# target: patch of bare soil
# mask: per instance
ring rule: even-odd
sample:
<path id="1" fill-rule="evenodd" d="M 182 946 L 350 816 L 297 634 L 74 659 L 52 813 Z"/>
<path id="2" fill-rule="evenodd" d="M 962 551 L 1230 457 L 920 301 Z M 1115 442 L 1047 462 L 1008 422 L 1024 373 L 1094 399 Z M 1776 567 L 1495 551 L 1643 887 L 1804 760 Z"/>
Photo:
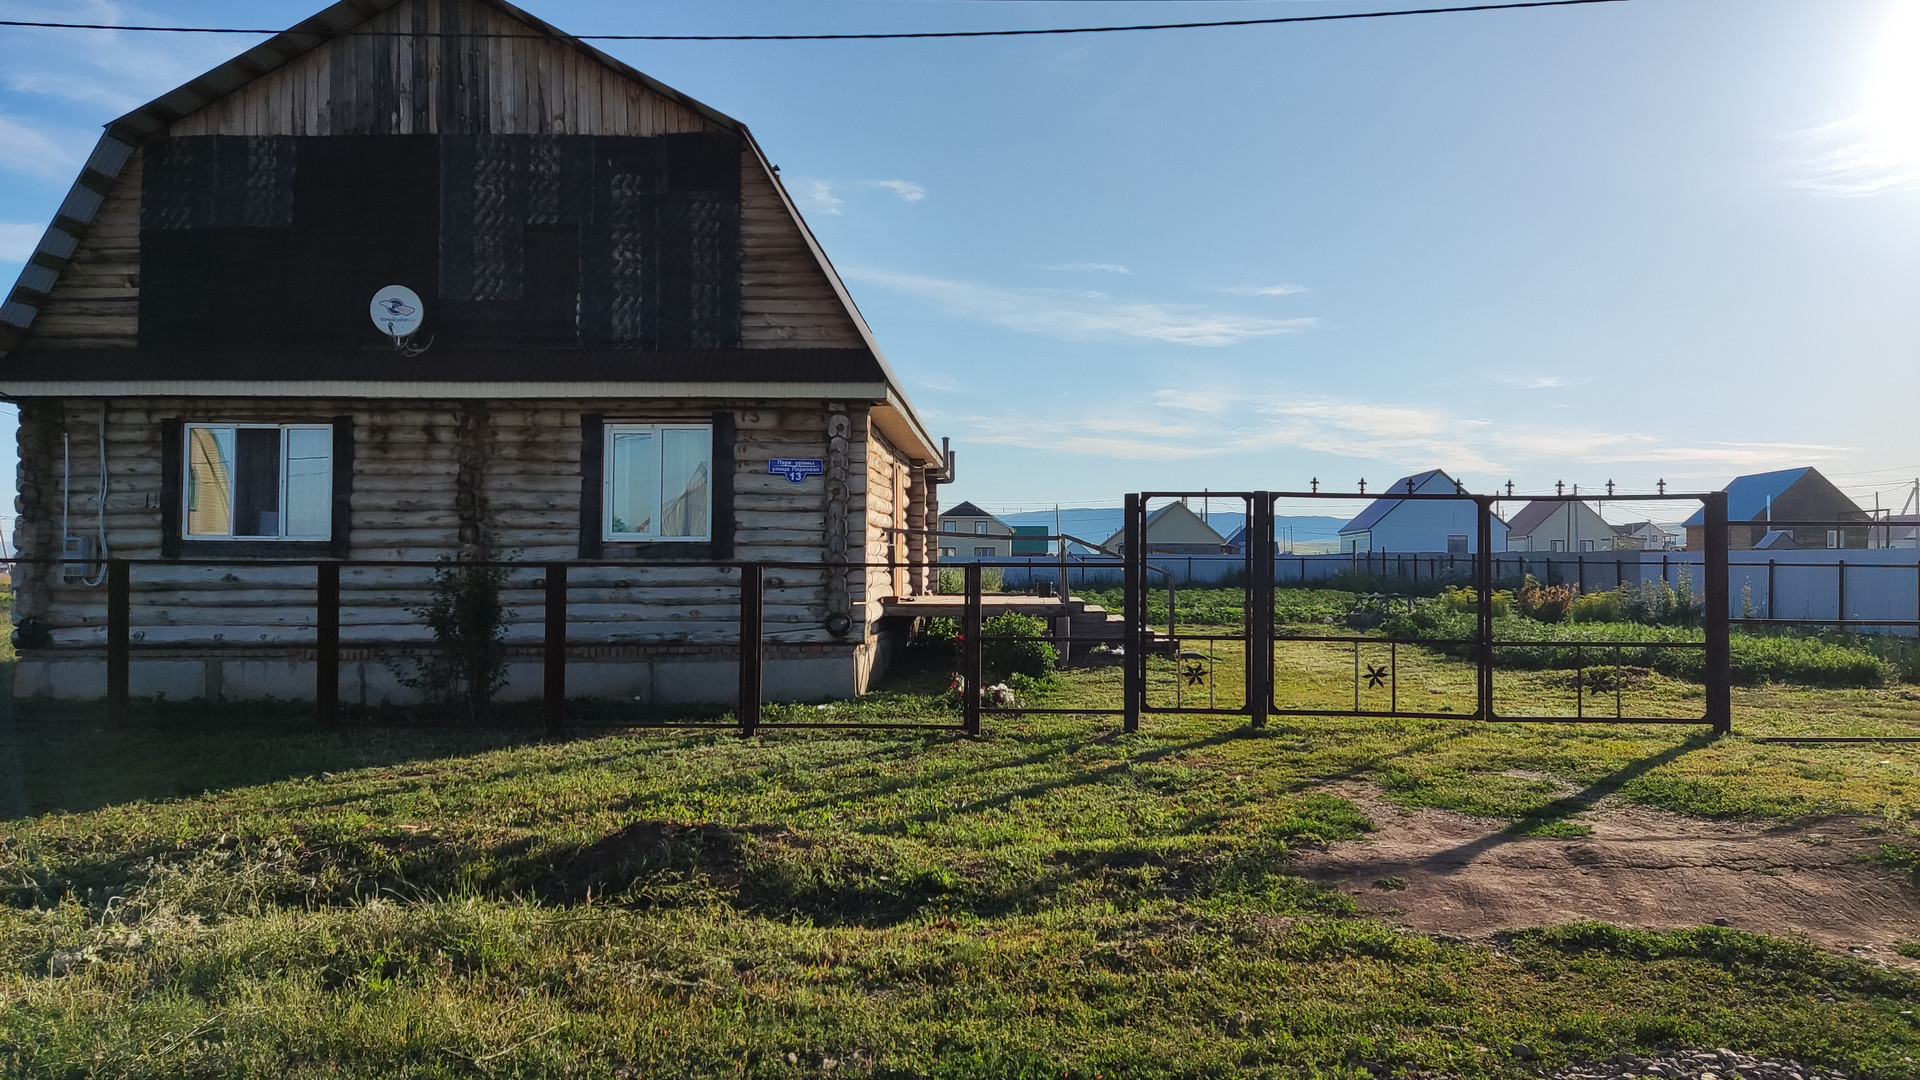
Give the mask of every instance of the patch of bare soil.
<path id="1" fill-rule="evenodd" d="M 1920 937 L 1920 892 L 1904 876 L 1864 861 L 1885 838 L 1867 832 L 1861 819 L 1834 818 L 1815 822 L 1710 822 L 1638 807 L 1603 804 L 1579 816 L 1593 833 L 1577 838 L 1526 837 L 1509 833 L 1509 822 L 1429 809 L 1406 811 L 1389 804 L 1374 788 L 1346 785 L 1333 791 L 1352 800 L 1375 820 L 1377 832 L 1297 856 L 1294 872 L 1351 894 L 1363 909 L 1415 931 L 1470 937 L 1589 919 L 1650 930 L 1719 925 L 1777 936 L 1803 935 L 1818 944 L 1895 964 L 1912 965 L 1894 952 L 1895 943 Z"/>

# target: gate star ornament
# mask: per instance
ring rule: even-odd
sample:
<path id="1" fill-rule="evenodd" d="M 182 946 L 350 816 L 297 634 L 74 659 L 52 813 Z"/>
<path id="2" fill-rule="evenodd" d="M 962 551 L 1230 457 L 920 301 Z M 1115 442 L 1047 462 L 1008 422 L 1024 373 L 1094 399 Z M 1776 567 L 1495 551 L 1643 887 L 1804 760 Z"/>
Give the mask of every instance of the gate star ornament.
<path id="1" fill-rule="evenodd" d="M 1369 689 L 1383 687 L 1389 673 L 1387 667 L 1379 666 L 1369 663 L 1367 667 L 1367 685 Z"/>
<path id="2" fill-rule="evenodd" d="M 1206 668 L 1198 662 L 1187 665 L 1184 674 L 1188 687 L 1205 685 L 1207 674 Z"/>

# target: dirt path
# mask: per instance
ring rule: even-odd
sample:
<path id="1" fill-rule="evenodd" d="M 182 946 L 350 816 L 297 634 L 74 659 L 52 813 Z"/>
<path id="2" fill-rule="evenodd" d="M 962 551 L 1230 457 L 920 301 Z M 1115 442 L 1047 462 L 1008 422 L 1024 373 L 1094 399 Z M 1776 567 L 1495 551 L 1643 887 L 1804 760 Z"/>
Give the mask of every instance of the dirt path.
<path id="1" fill-rule="evenodd" d="M 1780 936 L 1803 935 L 1822 945 L 1912 967 L 1892 949 L 1897 942 L 1920 938 L 1920 892 L 1902 876 L 1862 860 L 1884 839 L 1865 832 L 1859 819 L 1830 819 L 1816 823 L 1707 822 L 1632 806 L 1601 805 L 1577 819 L 1594 831 L 1581 838 L 1538 838 L 1509 835 L 1507 822 L 1436 810 L 1404 811 L 1387 802 L 1371 787 L 1344 786 L 1334 790 L 1369 812 L 1379 829 L 1365 838 L 1303 853 L 1296 862 L 1296 872 L 1347 891 L 1365 909 L 1414 930 L 1478 938 L 1498 931 L 1592 919 L 1638 928 L 1665 929 L 1714 924 Z"/>

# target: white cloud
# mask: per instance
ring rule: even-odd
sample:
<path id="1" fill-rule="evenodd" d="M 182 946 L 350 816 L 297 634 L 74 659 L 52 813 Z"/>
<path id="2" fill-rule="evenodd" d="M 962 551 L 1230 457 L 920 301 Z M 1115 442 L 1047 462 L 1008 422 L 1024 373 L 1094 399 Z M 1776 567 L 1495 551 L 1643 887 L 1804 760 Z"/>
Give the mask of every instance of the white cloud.
<path id="1" fill-rule="evenodd" d="M 1572 377 L 1549 375 L 1532 375 L 1517 373 L 1509 373 L 1496 376 L 1497 381 L 1514 388 L 1530 390 L 1558 389 L 1587 384 L 1593 381 L 1590 377 Z"/>
<path id="2" fill-rule="evenodd" d="M 1920 191 L 1920 156 L 1907 148 L 1874 137 L 1860 118 L 1852 118 L 1800 133 L 1798 137 L 1813 154 L 1795 163 L 1797 175 L 1788 181 L 1789 187 L 1821 196 L 1851 198 Z"/>
<path id="3" fill-rule="evenodd" d="M 923 200 L 927 194 L 924 187 L 918 183 L 908 180 L 893 179 L 872 182 L 874 187 L 890 191 L 903 201 L 913 203 Z"/>
<path id="4" fill-rule="evenodd" d="M 833 215 L 841 214 L 844 203 L 834 192 L 834 185 L 829 181 L 813 179 L 797 180 L 800 187 L 800 198 L 810 209 L 822 213 Z"/>
<path id="5" fill-rule="evenodd" d="M 34 224 L 22 224 L 0 223 L 0 262 L 24 262 L 29 258 L 45 231 L 45 226 Z"/>
<path id="6" fill-rule="evenodd" d="M 1796 465 L 1830 463 L 1856 452 L 1839 445 L 1716 441 L 1674 444 L 1649 434 L 1466 417 L 1444 407 L 1326 398 L 1302 398 L 1294 392 L 1203 391 L 1160 389 L 1148 399 L 1112 399 L 1081 407 L 1065 418 L 1034 416 L 955 417 L 953 423 L 970 440 L 1128 460 L 1183 460 L 1208 457 L 1265 456 L 1284 448 L 1341 456 L 1397 476 L 1432 467 L 1445 467 L 1456 474 L 1511 475 L 1533 471 L 1542 462 L 1557 468 L 1654 466 L 1675 483 L 1695 479 L 1715 487 L 1734 474 Z M 1191 420 L 1171 419 L 1157 407 L 1196 413 Z"/>
<path id="7" fill-rule="evenodd" d="M 214 35 L 147 35 L 109 31 L 67 33 L 26 30 L 17 40 L 28 47 L 9 50 L 7 70 L 0 78 L 8 89 L 21 93 L 47 96 L 107 108 L 117 115 L 159 95 L 218 64 L 237 51 L 236 39 Z M 129 17 L 125 6 L 106 0 L 64 0 L 57 4 L 6 3 L 2 8 L 9 18 L 114 24 L 143 20 Z M 259 39 L 241 38 L 245 45 Z"/>
<path id="8" fill-rule="evenodd" d="M 1113 263 L 1091 262 L 1073 262 L 1062 264 L 1044 266 L 1043 269 L 1059 272 L 1103 272 L 1131 276 L 1134 272 L 1124 265 Z"/>
<path id="9" fill-rule="evenodd" d="M 1281 283 L 1263 286 L 1226 286 L 1218 287 L 1220 291 L 1235 295 L 1250 296 L 1283 296 L 1294 295 L 1310 291 L 1308 287 L 1292 284 Z"/>
<path id="10" fill-rule="evenodd" d="M 80 159 L 47 134 L 0 114 L 0 168 L 31 175 L 48 177 L 69 174 L 77 169 Z"/>
<path id="11" fill-rule="evenodd" d="M 1920 191 L 1920 68 L 1914 61 L 1920 53 L 1920 3 L 1909 0 L 1888 6 L 1888 17 L 1864 65 L 1860 108 L 1845 119 L 1794 134 L 1808 156 L 1794 163 L 1797 175 L 1787 183 L 1792 187 L 1827 197 L 1862 197 Z"/>
<path id="12" fill-rule="evenodd" d="M 1154 392 L 1155 402 L 1163 407 L 1213 414 L 1227 411 L 1234 403 L 1232 394 L 1210 391 L 1201 391 L 1177 389 L 1161 389 Z"/>
<path id="13" fill-rule="evenodd" d="M 1226 346 L 1252 339 L 1304 332 L 1318 324 L 1311 318 L 1281 320 L 1228 313 L 1192 306 L 1121 300 L 1102 293 L 1041 289 L 1019 289 L 863 268 L 848 268 L 843 272 L 850 278 L 931 300 L 953 315 L 1007 328 L 1074 342 L 1136 339 L 1195 346 Z"/>

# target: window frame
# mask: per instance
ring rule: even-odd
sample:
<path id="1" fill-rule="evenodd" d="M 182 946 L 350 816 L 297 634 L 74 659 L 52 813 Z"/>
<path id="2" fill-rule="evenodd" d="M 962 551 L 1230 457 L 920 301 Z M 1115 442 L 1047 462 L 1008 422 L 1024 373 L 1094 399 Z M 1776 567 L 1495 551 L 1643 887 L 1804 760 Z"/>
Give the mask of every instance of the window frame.
<path id="1" fill-rule="evenodd" d="M 1467 534 L 1447 534 L 1447 553 L 1451 555 L 1458 554 L 1470 554 L 1470 540 Z M 1455 540 L 1459 542 L 1456 550 Z"/>
<path id="2" fill-rule="evenodd" d="M 225 545 L 254 543 L 271 544 L 310 544 L 331 542 L 337 532 L 333 494 L 336 489 L 336 471 L 339 466 L 334 423 L 310 421 L 217 421 L 181 420 L 178 505 L 179 515 L 176 539 L 182 542 Z M 236 433 L 234 443 L 237 460 L 238 432 L 242 430 L 273 430 L 279 432 L 277 522 L 284 531 L 288 518 L 290 433 L 297 430 L 324 432 L 327 442 L 327 526 L 324 532 L 309 534 L 275 535 L 239 534 L 232 532 L 234 511 L 229 509 L 228 532 L 223 534 L 191 532 L 193 475 L 189 459 L 192 449 L 192 433 L 196 430 L 228 430 Z"/>
<path id="3" fill-rule="evenodd" d="M 985 521 L 975 521 L 973 534 L 977 536 L 989 535 L 988 530 L 988 523 Z"/>
<path id="4" fill-rule="evenodd" d="M 624 421 L 608 421 L 601 424 L 600 533 L 601 543 L 638 544 L 712 544 L 716 530 L 716 465 L 714 447 L 715 424 L 711 421 L 703 422 L 666 421 L 654 422 Z M 614 513 L 614 441 L 618 435 L 646 433 L 656 440 L 656 486 L 661 482 L 657 449 L 664 444 L 663 433 L 676 430 L 697 432 L 702 435 L 708 469 L 708 481 L 706 487 L 706 531 L 700 535 L 678 536 L 662 536 L 658 530 L 664 500 L 657 496 L 653 508 L 652 532 L 616 532 L 613 527 Z"/>
<path id="5" fill-rule="evenodd" d="M 989 558 L 996 557 L 997 553 L 994 547 L 976 545 L 974 551 L 974 558 Z"/>
<path id="6" fill-rule="evenodd" d="M 1844 548 L 1844 535 L 1842 530 L 1829 528 L 1826 532 L 1826 547 L 1831 550 L 1839 550 Z"/>

